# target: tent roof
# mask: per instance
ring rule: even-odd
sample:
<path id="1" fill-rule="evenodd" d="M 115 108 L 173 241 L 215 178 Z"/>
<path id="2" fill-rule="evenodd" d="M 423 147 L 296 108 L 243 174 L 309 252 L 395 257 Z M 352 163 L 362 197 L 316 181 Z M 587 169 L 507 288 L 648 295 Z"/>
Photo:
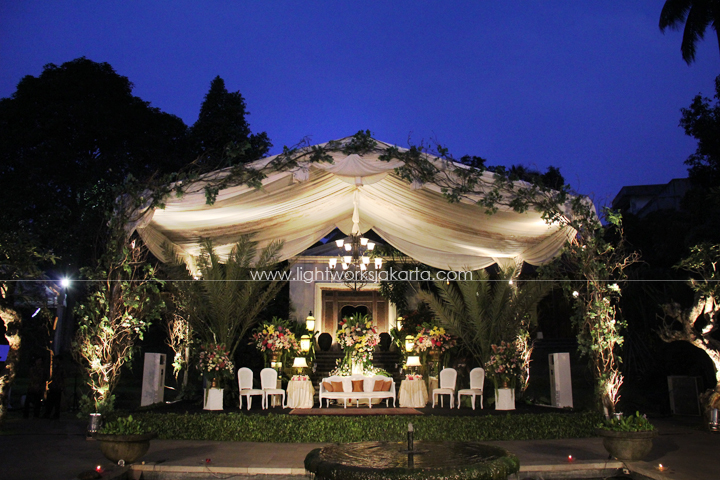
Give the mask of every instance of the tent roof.
<path id="1" fill-rule="evenodd" d="M 214 205 L 207 205 L 202 181 L 198 183 L 181 197 L 168 199 L 164 208 L 149 211 L 133 225 L 153 253 L 163 261 L 163 243 L 167 243 L 194 269 L 194 257 L 199 256 L 201 239 L 210 237 L 220 257 L 227 256 L 241 235 L 251 233 L 261 248 L 274 240 L 284 240 L 281 256 L 282 261 L 298 255 L 336 228 L 347 234 L 372 229 L 385 241 L 416 260 L 437 268 L 458 270 L 484 268 L 494 263 L 515 264 L 523 261 L 535 265 L 546 263 L 558 253 L 574 230 L 546 224 L 537 212 L 518 213 L 504 208 L 489 216 L 469 199 L 450 204 L 436 185 L 408 183 L 393 172 L 403 163 L 397 160 L 380 161 L 377 153 L 348 155 L 335 150 L 332 163 L 316 163 L 300 162 L 295 169 L 271 172 L 263 181 L 261 190 L 243 185 L 220 190 Z M 267 166 L 276 157 L 268 157 L 252 164 L 255 169 Z M 431 157 L 437 166 L 447 166 L 447 161 Z M 217 171 L 212 176 L 224 176 L 227 171 Z M 378 141 L 380 148 L 390 146 Z M 489 183 L 493 174 L 486 173 Z"/>

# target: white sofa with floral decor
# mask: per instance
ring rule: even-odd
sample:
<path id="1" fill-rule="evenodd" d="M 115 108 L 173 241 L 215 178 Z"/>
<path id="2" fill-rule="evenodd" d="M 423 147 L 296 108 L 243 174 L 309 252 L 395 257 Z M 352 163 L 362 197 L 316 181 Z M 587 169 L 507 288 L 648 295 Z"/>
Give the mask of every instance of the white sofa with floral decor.
<path id="1" fill-rule="evenodd" d="M 320 381 L 319 396 L 320 409 L 324 399 L 327 407 L 331 399 L 340 401 L 341 399 L 346 409 L 348 400 L 354 401 L 358 407 L 361 400 L 368 399 L 368 405 L 372 408 L 372 399 L 386 399 L 386 404 L 389 408 L 389 400 L 393 399 L 393 406 L 395 406 L 396 400 L 396 390 L 394 380 L 390 377 L 379 375 L 372 376 L 356 375 L 349 376 L 331 376 Z M 379 385 L 379 381 L 391 383 L 388 388 L 386 385 Z M 342 391 L 335 388 L 342 384 Z M 332 387 L 332 391 L 329 390 L 328 384 Z M 362 391 L 358 390 L 362 384 Z M 386 390 L 381 388 L 385 386 Z"/>

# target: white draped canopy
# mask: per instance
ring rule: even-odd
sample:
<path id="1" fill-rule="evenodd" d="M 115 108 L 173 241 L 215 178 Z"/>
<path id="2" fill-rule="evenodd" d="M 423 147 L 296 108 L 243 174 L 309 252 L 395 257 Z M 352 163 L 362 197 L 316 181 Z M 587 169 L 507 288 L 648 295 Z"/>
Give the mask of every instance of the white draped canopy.
<path id="1" fill-rule="evenodd" d="M 281 261 L 296 256 L 317 242 L 337 227 L 346 234 L 373 230 L 388 243 L 414 259 L 436 268 L 458 270 L 484 268 L 494 263 L 511 264 L 525 262 L 535 265 L 546 263 L 557 254 L 574 230 L 546 224 L 538 212 L 530 211 L 521 214 L 505 208 L 490 216 L 468 199 L 454 204 L 445 200 L 438 186 L 412 184 L 398 177 L 393 170 L 403 164 L 396 160 L 388 162 L 378 160 L 378 154 L 346 155 L 341 152 L 331 152 L 333 163 L 301 163 L 293 170 L 271 173 L 263 180 L 261 190 L 242 185 L 221 190 L 214 205 L 207 205 L 202 182 L 198 183 L 180 198 L 169 198 L 164 209 L 150 210 L 129 228 L 137 230 L 154 255 L 164 261 L 163 244 L 167 244 L 194 269 L 194 258 L 199 255 L 203 238 L 211 239 L 220 257 L 228 255 L 240 236 L 251 233 L 261 248 L 274 240 L 282 240 Z M 255 167 L 264 167 L 274 158 L 270 157 L 254 163 Z M 438 165 L 445 161 L 435 159 Z"/>

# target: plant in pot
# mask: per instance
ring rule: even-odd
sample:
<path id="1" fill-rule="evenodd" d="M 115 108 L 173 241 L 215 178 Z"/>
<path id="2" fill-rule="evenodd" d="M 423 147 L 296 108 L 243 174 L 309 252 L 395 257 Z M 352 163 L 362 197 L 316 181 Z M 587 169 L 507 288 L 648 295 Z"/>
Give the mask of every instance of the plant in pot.
<path id="1" fill-rule="evenodd" d="M 653 443 L 653 438 L 657 436 L 657 432 L 647 418 L 636 411 L 635 415 L 624 417 L 620 414 L 616 418 L 606 419 L 596 427 L 596 433 L 603 438 L 603 445 L 613 458 L 624 461 L 640 461 L 650 453 Z"/>
<path id="2" fill-rule="evenodd" d="M 150 440 L 156 437 L 156 433 L 150 432 L 144 424 L 140 421 L 135 419 L 131 416 L 117 418 L 116 420 L 106 423 L 94 437 L 98 441 L 102 452 L 109 460 L 122 466 L 126 464 L 134 463 L 147 453 L 150 445 Z"/>

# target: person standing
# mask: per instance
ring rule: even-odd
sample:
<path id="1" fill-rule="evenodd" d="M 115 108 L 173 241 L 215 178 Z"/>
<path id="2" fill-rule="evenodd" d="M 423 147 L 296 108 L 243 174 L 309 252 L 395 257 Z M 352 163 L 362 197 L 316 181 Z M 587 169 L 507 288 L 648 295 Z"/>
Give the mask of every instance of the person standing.
<path id="1" fill-rule="evenodd" d="M 42 357 L 36 357 L 30 370 L 30 376 L 24 405 L 23 414 L 23 418 L 29 418 L 29 410 L 31 403 L 33 406 L 33 413 L 36 418 L 40 416 L 41 403 L 43 395 L 45 391 L 45 371 L 43 365 Z"/>

